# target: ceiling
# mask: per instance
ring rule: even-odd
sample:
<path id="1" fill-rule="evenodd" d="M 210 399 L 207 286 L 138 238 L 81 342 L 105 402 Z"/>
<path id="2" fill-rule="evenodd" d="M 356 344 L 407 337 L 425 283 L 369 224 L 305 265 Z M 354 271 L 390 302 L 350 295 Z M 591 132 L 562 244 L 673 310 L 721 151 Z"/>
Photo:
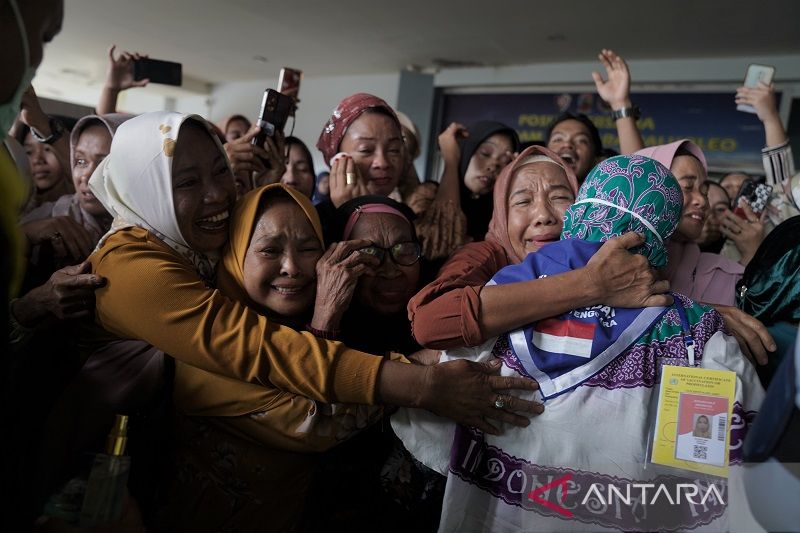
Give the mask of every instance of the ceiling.
<path id="1" fill-rule="evenodd" d="M 407 0 L 391 2 L 351 0 L 321 1 L 207 0 L 66 0 L 63 30 L 47 48 L 40 72 L 47 93 L 57 92 L 60 83 L 99 87 L 104 77 L 107 47 L 114 42 L 121 49 L 148 53 L 150 57 L 183 62 L 188 91 L 207 92 L 209 84 L 274 77 L 282 65 L 303 69 L 307 76 L 350 75 L 398 71 L 412 64 L 426 69 L 450 62 L 491 66 L 594 59 L 599 47 L 612 48 L 630 59 L 733 56 L 800 53 L 800 2 L 792 0 L 728 1 L 723 2 L 675 0 L 664 2 L 571 0 L 567 2 L 443 0 Z"/>

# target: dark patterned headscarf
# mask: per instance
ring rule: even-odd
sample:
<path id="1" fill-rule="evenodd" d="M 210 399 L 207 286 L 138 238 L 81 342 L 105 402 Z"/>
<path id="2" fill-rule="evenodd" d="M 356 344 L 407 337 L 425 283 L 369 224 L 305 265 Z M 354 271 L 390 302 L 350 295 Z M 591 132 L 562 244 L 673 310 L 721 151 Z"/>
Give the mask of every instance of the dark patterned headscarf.
<path id="1" fill-rule="evenodd" d="M 364 93 L 357 93 L 342 100 L 334 110 L 321 133 L 316 146 L 322 152 L 326 164 L 330 167 L 332 157 L 338 153 L 341 142 L 348 128 L 361 114 L 370 109 L 378 109 L 385 113 L 397 124 L 398 132 L 401 131 L 400 121 L 391 106 L 379 97 Z"/>
<path id="2" fill-rule="evenodd" d="M 654 267 L 664 267 L 667 263 L 666 241 L 677 228 L 683 205 L 683 197 L 679 183 L 665 166 L 653 159 L 639 155 L 612 157 L 597 165 L 589 174 L 580 189 L 575 203 L 566 210 L 562 239 L 573 238 L 594 241 L 603 241 L 630 231 L 635 231 L 645 237 L 645 242 L 636 252 L 645 256 Z"/>

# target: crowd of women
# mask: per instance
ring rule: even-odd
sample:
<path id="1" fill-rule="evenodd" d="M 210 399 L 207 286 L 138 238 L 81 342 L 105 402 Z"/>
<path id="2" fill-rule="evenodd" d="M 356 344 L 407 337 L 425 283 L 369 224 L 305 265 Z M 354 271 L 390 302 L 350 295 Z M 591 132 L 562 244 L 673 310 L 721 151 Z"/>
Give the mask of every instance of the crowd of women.
<path id="1" fill-rule="evenodd" d="M 468 456 L 541 476 L 564 471 L 635 480 L 648 478 L 646 449 L 663 365 L 730 370 L 737 375 L 729 461 L 742 462 L 741 446 L 771 380 L 787 370 L 800 318 L 800 248 L 797 243 L 800 187 L 771 86 L 738 89 L 735 102 L 753 105 L 766 129 L 765 172 L 773 191 L 763 216 L 734 199 L 751 177 L 737 173 L 711 180 L 703 151 L 689 139 L 645 148 L 631 112 L 616 114 L 621 155 L 603 148 L 596 126 L 585 115 L 564 113 L 551 124 L 545 144 L 522 145 L 512 125 L 492 122 L 446 126 L 437 140 L 444 165 L 440 179 L 421 183 L 412 166 L 421 142 L 411 121 L 377 96 L 359 92 L 342 100 L 329 117 L 320 117 L 318 148 L 330 170 L 316 176 L 309 144 L 280 132 L 255 146 L 259 128 L 238 114 L 217 125 L 200 116 L 155 110 L 138 116 L 115 112 L 117 94 L 142 84 L 132 77 L 133 53 L 109 51 L 108 79 L 96 113 L 70 123 L 44 114 L 26 75 L 41 59 L 41 41 L 60 29 L 60 9 L 35 11 L 11 0 L 3 57 L 14 68 L 0 90 L 6 139 L 0 156 L 6 310 L 5 462 L 15 494 L 9 520 L 17 528 L 57 527 L 59 516 L 46 511 L 80 469 L 82 454 L 100 450 L 116 413 L 129 414 L 132 467 L 124 509 L 114 530 L 285 531 L 528 531 L 630 529 L 630 523 L 589 514 L 572 521 L 523 503 L 499 475 L 488 482 L 465 464 Z M 614 51 L 598 55 L 606 75 L 594 74 L 598 94 L 616 111 L 631 109 L 629 67 Z M 567 332 L 550 328 L 547 349 L 535 340 L 542 325 L 579 314 L 607 333 L 586 353 L 576 357 Z M 672 527 L 732 529 L 731 514 L 710 506 Z"/>

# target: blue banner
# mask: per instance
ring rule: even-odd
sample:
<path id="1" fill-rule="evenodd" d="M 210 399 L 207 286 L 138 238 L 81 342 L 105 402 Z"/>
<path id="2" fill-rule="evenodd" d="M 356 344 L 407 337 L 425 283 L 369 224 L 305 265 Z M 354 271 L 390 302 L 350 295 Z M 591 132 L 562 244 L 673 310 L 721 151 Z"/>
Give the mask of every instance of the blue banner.
<path id="1" fill-rule="evenodd" d="M 646 146 L 669 143 L 682 138 L 690 138 L 702 148 L 712 169 L 764 173 L 760 152 L 765 142 L 764 128 L 756 115 L 737 111 L 733 92 L 703 93 L 636 93 L 631 98 L 642 109 L 642 116 L 637 122 Z M 544 141 L 549 124 L 563 110 L 587 114 L 598 128 L 604 147 L 619 150 L 619 143 L 614 121 L 610 118 L 610 108 L 594 93 L 493 93 L 489 94 L 445 94 L 441 131 L 454 121 L 467 125 L 482 120 L 497 120 L 515 128 L 523 141 Z"/>

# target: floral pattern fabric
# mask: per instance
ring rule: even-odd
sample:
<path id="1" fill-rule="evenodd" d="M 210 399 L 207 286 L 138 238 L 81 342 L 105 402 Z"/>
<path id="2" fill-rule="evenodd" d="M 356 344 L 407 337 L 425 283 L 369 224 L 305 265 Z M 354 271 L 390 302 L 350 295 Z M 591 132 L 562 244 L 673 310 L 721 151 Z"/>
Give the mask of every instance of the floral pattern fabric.
<path id="1" fill-rule="evenodd" d="M 595 241 L 604 241 L 630 231 L 641 233 L 645 238 L 645 243 L 636 251 L 647 257 L 654 267 L 663 267 L 667 262 L 667 253 L 665 243 L 677 226 L 683 206 L 682 193 L 678 182 L 666 167 L 653 159 L 638 155 L 612 157 L 596 166 L 590 173 L 580 189 L 575 203 L 566 211 L 562 239 L 572 238 Z"/>

